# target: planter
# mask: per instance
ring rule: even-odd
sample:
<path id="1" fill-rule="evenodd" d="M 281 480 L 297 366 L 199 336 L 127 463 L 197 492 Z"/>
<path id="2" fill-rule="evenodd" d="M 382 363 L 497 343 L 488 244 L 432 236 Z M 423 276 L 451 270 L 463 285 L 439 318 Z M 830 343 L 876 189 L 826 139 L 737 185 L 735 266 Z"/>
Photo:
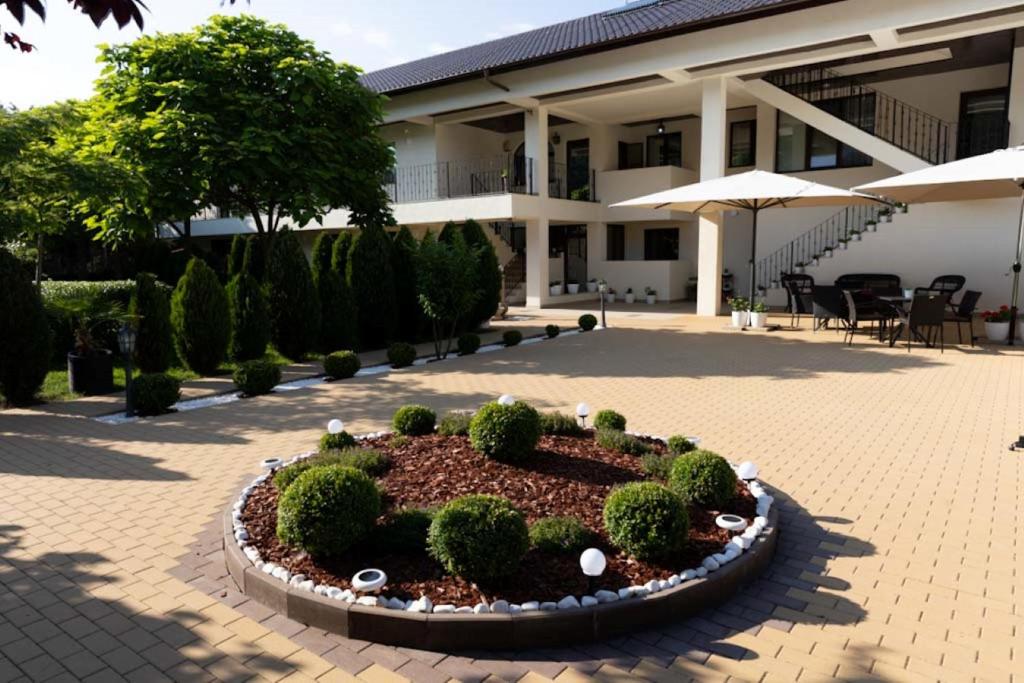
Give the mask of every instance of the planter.
<path id="1" fill-rule="evenodd" d="M 550 295 L 553 296 L 559 296 L 563 294 L 563 285 L 554 285 L 549 287 Z"/>
<path id="2" fill-rule="evenodd" d="M 804 274 L 805 272 L 805 266 L 801 265 L 798 265 L 793 268 L 795 274 Z"/>
<path id="3" fill-rule="evenodd" d="M 731 321 L 732 327 L 737 328 L 745 327 L 747 325 L 749 313 L 748 311 L 732 311 L 731 316 Z"/>
<path id="4" fill-rule="evenodd" d="M 840 242 L 839 245 L 839 249 L 842 250 L 847 250 L 848 248 L 848 243 L 846 242 Z"/>
<path id="5" fill-rule="evenodd" d="M 630 292 L 629 292 L 624 295 L 624 299 L 625 303 L 630 304 L 634 303 L 635 299 L 635 294 Z"/>
<path id="6" fill-rule="evenodd" d="M 568 294 L 573 295 L 578 294 L 580 285 L 577 283 L 569 283 L 567 287 Z"/>
<path id="7" fill-rule="evenodd" d="M 985 322 L 985 331 L 987 339 L 992 342 L 1006 342 L 1009 336 L 1010 322 L 1006 321 L 1003 322 Z"/>
<path id="8" fill-rule="evenodd" d="M 71 392 L 87 395 L 92 395 L 110 393 L 114 392 L 113 379 L 113 354 L 108 350 L 99 350 L 91 354 L 81 355 L 72 352 L 67 355 L 68 378 L 69 388 Z"/>
<path id="9" fill-rule="evenodd" d="M 648 305 L 652 305 L 656 303 L 657 299 L 657 296 L 652 294 L 653 295 L 646 295 L 646 302 Z"/>
<path id="10" fill-rule="evenodd" d="M 605 298 L 606 302 L 612 303 L 615 302 L 615 296 L 616 296 L 614 292 L 608 292 L 605 294 Z"/>
<path id="11" fill-rule="evenodd" d="M 593 293 L 598 291 L 598 286 L 597 282 L 586 282 L 586 292 Z"/>
<path id="12" fill-rule="evenodd" d="M 827 258 L 832 258 L 833 256 L 833 250 L 831 249 L 827 249 L 829 250 L 825 250 L 824 255 Z"/>
<path id="13" fill-rule="evenodd" d="M 868 222 L 870 223 L 866 223 L 866 228 L 868 232 L 876 232 L 877 230 L 877 223 L 876 223 Z"/>
<path id="14" fill-rule="evenodd" d="M 862 234 L 860 233 L 855 233 L 850 235 L 850 239 L 853 241 L 862 241 Z"/>
<path id="15" fill-rule="evenodd" d="M 767 319 L 768 315 L 767 312 L 750 312 L 750 319 L 749 326 L 755 328 L 763 328 L 767 326 Z"/>

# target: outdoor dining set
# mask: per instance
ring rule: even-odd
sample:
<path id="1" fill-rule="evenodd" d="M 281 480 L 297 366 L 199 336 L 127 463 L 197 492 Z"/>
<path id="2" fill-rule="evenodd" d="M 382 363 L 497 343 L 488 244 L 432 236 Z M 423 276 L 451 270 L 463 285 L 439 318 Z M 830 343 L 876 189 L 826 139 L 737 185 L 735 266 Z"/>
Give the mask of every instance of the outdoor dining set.
<path id="1" fill-rule="evenodd" d="M 844 342 L 851 345 L 855 333 L 867 325 L 869 333 L 874 336 L 876 325 L 879 342 L 888 342 L 891 348 L 905 334 L 908 351 L 915 340 L 931 348 L 938 342 L 940 351 L 944 351 L 944 328 L 946 323 L 956 324 L 960 343 L 964 343 L 963 326 L 967 326 L 968 341 L 974 345 L 972 319 L 982 292 L 964 289 L 966 278 L 960 275 L 942 275 L 935 278 L 927 287 L 903 288 L 898 274 L 843 274 L 831 285 L 818 285 L 808 274 L 787 274 L 781 277 L 787 293 L 787 311 L 791 316 L 791 325 L 798 325 L 802 316 L 811 316 L 814 331 L 834 325 L 836 329 L 844 331 Z M 953 300 L 963 290 L 958 301 Z"/>

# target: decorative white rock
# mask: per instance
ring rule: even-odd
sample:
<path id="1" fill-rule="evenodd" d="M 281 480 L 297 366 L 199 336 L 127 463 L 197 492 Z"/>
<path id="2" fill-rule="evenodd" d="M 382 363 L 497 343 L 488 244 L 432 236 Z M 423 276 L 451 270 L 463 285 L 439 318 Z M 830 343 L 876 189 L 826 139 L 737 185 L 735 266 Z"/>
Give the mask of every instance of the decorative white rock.
<path id="1" fill-rule="evenodd" d="M 454 613 L 456 610 L 455 606 L 451 604 L 441 604 L 443 605 L 438 605 L 433 609 L 433 613 Z"/>
<path id="2" fill-rule="evenodd" d="M 666 590 L 673 585 L 666 579 L 662 579 L 658 581 L 658 585 L 660 590 Z"/>
<path id="3" fill-rule="evenodd" d="M 594 596 L 587 595 L 582 597 L 581 602 L 582 608 L 591 607 L 597 605 L 600 601 Z"/>
<path id="4" fill-rule="evenodd" d="M 434 607 L 428 596 L 422 596 L 413 602 L 407 607 L 407 611 L 413 612 L 430 613 Z"/>
<path id="5" fill-rule="evenodd" d="M 522 606 L 518 604 L 509 604 L 509 612 L 514 614 L 522 612 L 523 610 Z"/>
<path id="6" fill-rule="evenodd" d="M 652 592 L 644 586 L 631 586 L 632 595 L 636 597 L 645 597 Z"/>
<path id="7" fill-rule="evenodd" d="M 723 553 L 716 553 L 711 556 L 714 561 L 718 563 L 719 567 L 729 562 L 731 560 Z"/>
<path id="8" fill-rule="evenodd" d="M 361 593 L 367 593 L 376 591 L 383 587 L 387 581 L 387 576 L 382 570 L 371 568 L 358 571 L 352 578 L 352 587 L 354 591 Z"/>
<path id="9" fill-rule="evenodd" d="M 313 581 L 308 579 L 296 585 L 298 589 L 308 592 L 312 592 L 315 585 Z"/>
<path id="10" fill-rule="evenodd" d="M 509 603 L 505 600 L 497 600 L 490 605 L 490 613 L 508 613 L 510 609 Z"/>
<path id="11" fill-rule="evenodd" d="M 487 613 L 490 611 L 488 606 L 483 603 L 479 603 L 473 607 L 473 613 L 480 614 Z"/>
<path id="12" fill-rule="evenodd" d="M 672 587 L 679 586 L 682 581 L 679 575 L 671 575 L 668 580 L 668 584 Z"/>
<path id="13" fill-rule="evenodd" d="M 558 607 L 557 603 L 550 601 L 540 602 L 540 611 L 555 611 Z"/>
<path id="14" fill-rule="evenodd" d="M 619 594 L 608 590 L 598 590 L 595 594 L 595 598 L 601 603 L 607 603 L 616 601 L 620 599 Z"/>
<path id="15" fill-rule="evenodd" d="M 741 550 L 744 550 L 749 547 L 751 543 L 751 539 L 743 536 L 734 536 L 729 543 L 733 546 L 737 547 Z"/>
<path id="16" fill-rule="evenodd" d="M 708 571 L 714 571 L 720 568 L 719 563 L 712 557 L 706 557 L 702 563 L 702 567 Z"/>
<path id="17" fill-rule="evenodd" d="M 698 577 L 698 570 L 694 569 L 687 569 L 681 573 L 680 577 L 683 581 L 687 581 L 695 579 Z"/>
<path id="18" fill-rule="evenodd" d="M 404 601 L 396 597 L 393 597 L 387 600 L 387 608 L 395 610 L 404 610 L 406 606 Z"/>
<path id="19" fill-rule="evenodd" d="M 645 589 L 650 593 L 658 593 L 661 589 L 659 582 L 653 579 L 646 583 L 643 587 Z"/>
<path id="20" fill-rule="evenodd" d="M 741 532 L 748 526 L 746 521 L 741 516 L 730 514 L 723 514 L 716 517 L 716 525 L 720 528 L 734 532 Z"/>
<path id="21" fill-rule="evenodd" d="M 579 601 L 576 597 L 572 596 L 567 596 L 557 602 L 557 609 L 573 609 L 578 608 L 581 606 Z"/>
<path id="22" fill-rule="evenodd" d="M 378 597 L 374 596 L 362 596 L 357 599 L 356 603 L 360 605 L 374 607 L 378 605 Z"/>
<path id="23" fill-rule="evenodd" d="M 540 608 L 540 603 L 536 601 L 529 601 L 522 603 L 521 608 L 523 612 L 527 612 L 538 611 Z"/>
<path id="24" fill-rule="evenodd" d="M 464 606 L 456 608 L 455 613 L 468 614 L 473 613 L 473 608 L 467 606 Z"/>
<path id="25" fill-rule="evenodd" d="M 633 591 L 631 587 L 625 587 L 619 589 L 617 594 L 620 599 L 627 599 L 633 596 Z"/>
<path id="26" fill-rule="evenodd" d="M 273 572 L 279 567 L 274 563 L 270 562 L 263 565 L 262 570 L 265 574 L 273 575 Z"/>

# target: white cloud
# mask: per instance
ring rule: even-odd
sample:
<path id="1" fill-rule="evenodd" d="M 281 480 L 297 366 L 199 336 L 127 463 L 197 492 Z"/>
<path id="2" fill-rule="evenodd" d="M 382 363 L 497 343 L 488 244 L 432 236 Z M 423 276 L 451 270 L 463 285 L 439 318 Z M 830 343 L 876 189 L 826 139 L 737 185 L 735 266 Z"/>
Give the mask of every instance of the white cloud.
<path id="1" fill-rule="evenodd" d="M 377 30 L 368 30 L 363 35 L 363 40 L 368 44 L 378 47 L 389 47 L 392 41 L 391 35 L 385 31 Z"/>

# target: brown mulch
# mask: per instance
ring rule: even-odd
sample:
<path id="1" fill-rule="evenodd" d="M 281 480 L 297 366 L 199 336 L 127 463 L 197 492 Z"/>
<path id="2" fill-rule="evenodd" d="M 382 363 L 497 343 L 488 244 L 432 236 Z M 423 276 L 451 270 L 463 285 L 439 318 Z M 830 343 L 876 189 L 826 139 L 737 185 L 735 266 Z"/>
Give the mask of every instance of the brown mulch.
<path id="1" fill-rule="evenodd" d="M 690 538 L 686 549 L 667 563 L 640 562 L 613 549 L 604 533 L 602 519 L 604 500 L 614 485 L 646 478 L 639 457 L 600 448 L 589 434 L 584 437 L 543 436 L 535 455 L 526 463 L 514 465 L 488 460 L 474 451 L 466 437 L 425 436 L 408 439 L 393 447 L 388 436 L 363 443 L 387 453 L 393 461 L 389 471 L 377 480 L 383 490 L 386 511 L 406 507 L 433 508 L 467 493 L 485 493 L 506 496 L 531 522 L 547 516 L 576 516 L 598 536 L 595 545 L 605 552 L 609 565 L 596 586 L 613 590 L 697 567 L 705 556 L 720 551 L 731 535 L 713 524 L 720 511 L 690 507 Z M 445 574 L 440 565 L 429 557 L 392 554 L 366 547 L 353 548 L 343 559 L 313 561 L 308 555 L 279 543 L 275 532 L 278 491 L 269 480 L 252 491 L 243 514 L 243 521 L 262 557 L 318 582 L 348 588 L 352 574 L 369 566 L 383 569 L 390 577 L 384 595 L 406 599 L 427 595 L 436 604 L 472 605 L 483 600 L 507 599 L 511 602 L 558 600 L 567 595 L 587 595 L 588 587 L 575 554 L 557 555 L 530 550 L 516 571 L 497 585 L 479 586 Z M 737 494 L 725 510 L 753 521 L 756 504 L 741 481 L 737 484 Z M 657 452 L 665 451 L 661 442 L 650 442 Z"/>

